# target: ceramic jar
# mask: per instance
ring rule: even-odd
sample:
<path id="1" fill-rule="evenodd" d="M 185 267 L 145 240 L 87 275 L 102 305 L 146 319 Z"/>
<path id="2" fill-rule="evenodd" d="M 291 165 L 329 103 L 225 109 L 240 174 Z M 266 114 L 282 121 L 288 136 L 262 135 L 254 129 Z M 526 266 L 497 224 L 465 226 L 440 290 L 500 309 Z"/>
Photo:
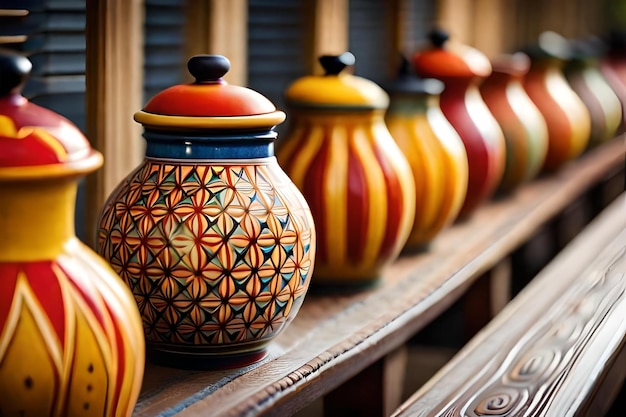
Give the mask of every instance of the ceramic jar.
<path id="1" fill-rule="evenodd" d="M 521 184 L 534 178 L 541 170 L 547 153 L 548 143 L 548 132 L 545 120 L 540 112 L 525 91 L 522 84 L 524 76 L 529 71 L 530 61 L 528 56 L 520 52 L 512 55 L 501 55 L 492 60 L 493 73 L 480 85 L 480 91 L 487 106 L 503 130 L 506 146 L 506 161 L 504 174 L 499 188 L 503 191 L 510 191 Z"/>
<path id="2" fill-rule="evenodd" d="M 353 289 L 377 283 L 385 267 L 397 258 L 411 230 L 415 208 L 415 187 L 410 166 L 391 136 L 384 122 L 384 115 L 390 101 L 383 89 L 371 81 L 348 73 L 346 67 L 354 64 L 354 57 L 350 52 L 337 56 L 321 56 L 320 61 L 325 70 L 325 76 L 309 75 L 296 80 L 285 92 L 291 124 L 289 132 L 277 151 L 279 161 L 310 204 L 318 234 L 318 249 L 313 286 Z"/>
<path id="3" fill-rule="evenodd" d="M 409 61 L 403 59 L 401 68 L 396 79 L 384 87 L 390 96 L 390 103 L 385 119 L 389 131 L 409 162 L 414 176 L 416 193 L 415 198 L 416 208 L 413 226 L 404 250 L 410 252 L 425 249 L 441 230 L 456 219 L 466 195 L 468 178 L 467 158 L 463 142 L 443 114 L 439 106 L 439 96 L 443 88 L 443 83 L 434 79 L 421 79 L 412 74 Z"/>
<path id="4" fill-rule="evenodd" d="M 583 152 L 588 143 L 591 130 L 590 115 L 584 104 L 568 83 L 563 72 L 564 61 L 567 55 L 567 41 L 554 32 L 545 32 L 540 36 L 539 43 L 524 50 L 531 58 L 531 66 L 527 74 L 524 78 L 524 87 L 527 93 L 543 115 L 548 127 L 548 150 L 543 169 L 551 171 L 556 170 L 568 161 L 574 159 Z"/>
<path id="5" fill-rule="evenodd" d="M 620 125 L 622 117 L 622 107 L 618 97 L 606 80 L 599 68 L 598 58 L 603 47 L 598 40 L 588 39 L 582 40 L 571 41 L 572 48 L 570 56 L 564 68 L 564 75 L 572 88 L 580 98 L 589 112 L 591 124 L 591 129 L 588 147 L 595 147 L 614 138 Z"/>
<path id="6" fill-rule="evenodd" d="M 165 365 L 186 368 L 224 368 L 249 364 L 264 358 L 269 343 L 289 324 L 299 310 L 309 285 L 315 254 L 315 230 L 309 209 L 301 194 L 278 164 L 273 152 L 276 135 L 273 127 L 285 120 L 285 114 L 258 92 L 226 83 L 222 78 L 230 68 L 230 61 L 219 55 L 193 56 L 188 62 L 189 72 L 197 79 L 193 83 L 173 86 L 155 95 L 134 118 L 144 126 L 144 137 L 147 143 L 145 159 L 111 194 L 100 215 L 98 249 L 131 288 L 141 313 L 150 360 Z"/>
<path id="7" fill-rule="evenodd" d="M 606 80 L 620 100 L 622 108 L 622 119 L 620 127 L 618 129 L 618 133 L 622 133 L 626 132 L 626 29 L 621 32 L 615 30 L 610 34 L 606 42 L 607 49 L 604 55 L 600 58 L 599 67 Z"/>
<path id="8" fill-rule="evenodd" d="M 413 55 L 413 63 L 416 73 L 423 77 L 440 79 L 446 85 L 440 97 L 440 106 L 444 114 L 461 138 L 467 153 L 469 173 L 468 190 L 459 217 L 467 217 L 482 203 L 493 195 L 501 180 L 505 165 L 505 143 L 502 130 L 482 99 L 479 89 L 479 83 L 492 72 L 491 64 L 486 56 L 479 51 L 468 46 L 450 41 L 447 33 L 440 30 L 434 30 L 429 35 L 431 46 Z"/>
<path id="9" fill-rule="evenodd" d="M 102 155 L 92 149 L 80 131 L 66 119 L 25 99 L 19 93 L 32 64 L 24 57 L 3 52 L 0 56 L 0 232 L 0 414 L 7 416 L 131 416 L 140 390 L 144 368 L 144 343 L 140 318 L 131 293 L 105 261 L 79 241 L 74 232 L 74 212 L 78 179 L 102 166 Z"/>

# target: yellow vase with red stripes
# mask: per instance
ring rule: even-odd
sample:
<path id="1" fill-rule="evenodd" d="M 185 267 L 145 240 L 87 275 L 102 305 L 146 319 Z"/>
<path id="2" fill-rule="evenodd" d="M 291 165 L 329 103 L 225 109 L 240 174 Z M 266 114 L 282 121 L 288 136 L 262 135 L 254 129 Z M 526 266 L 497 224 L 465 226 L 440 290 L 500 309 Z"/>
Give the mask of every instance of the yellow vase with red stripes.
<path id="1" fill-rule="evenodd" d="M 390 95 L 390 104 L 385 119 L 391 134 L 409 161 L 414 176 L 416 193 L 415 197 L 416 207 L 414 223 L 405 248 L 406 253 L 426 249 L 439 232 L 455 220 L 459 213 L 466 195 L 468 184 L 468 166 L 467 155 L 462 140 L 443 114 L 439 106 L 439 95 L 443 89 L 443 83 L 434 79 L 421 79 L 410 74 L 408 61 L 404 60 L 399 76 L 386 89 Z"/>
<path id="2" fill-rule="evenodd" d="M 355 61 L 350 52 L 337 56 L 324 56 L 319 59 L 327 74 L 323 76 L 307 76 L 295 81 L 286 92 L 291 128 L 277 150 L 279 163 L 302 192 L 310 206 L 317 230 L 317 251 L 315 272 L 312 278 L 312 286 L 339 287 L 354 288 L 374 284 L 380 279 L 385 267 L 397 258 L 407 239 L 413 222 L 415 209 L 415 184 L 408 161 L 392 138 L 384 122 L 384 116 L 389 100 L 384 90 L 370 80 L 347 73 L 344 69 Z"/>
<path id="3" fill-rule="evenodd" d="M 78 129 L 61 116 L 31 103 L 19 94 L 20 87 L 30 69 L 30 61 L 17 55 L 1 54 L 0 62 L 0 416 L 130 416 L 138 397 L 144 370 L 144 343 L 140 318 L 132 296 L 120 279 L 102 259 L 78 240 L 74 233 L 74 209 L 78 178 L 95 170 L 102 164 L 102 155 L 92 149 Z"/>

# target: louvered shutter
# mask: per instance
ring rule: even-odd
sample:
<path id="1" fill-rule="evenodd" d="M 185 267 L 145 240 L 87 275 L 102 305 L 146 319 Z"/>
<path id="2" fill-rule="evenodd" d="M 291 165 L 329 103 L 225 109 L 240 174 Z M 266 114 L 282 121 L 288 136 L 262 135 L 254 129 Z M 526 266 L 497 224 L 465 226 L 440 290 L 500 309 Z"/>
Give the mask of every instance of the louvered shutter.
<path id="1" fill-rule="evenodd" d="M 400 13 L 404 30 L 402 34 L 404 50 L 402 52 L 407 55 L 415 52 L 416 50 L 421 49 L 426 41 L 428 32 L 433 28 L 435 20 L 436 4 L 436 0 L 410 0 L 403 3 L 403 8 Z"/>
<path id="2" fill-rule="evenodd" d="M 305 37 L 304 0 L 286 2 L 279 0 L 250 0 L 248 15 L 248 86 L 264 95 L 274 103 L 278 109 L 285 111 L 284 93 L 290 84 L 298 78 L 306 75 Z M 279 135 L 286 131 L 288 120 L 277 128 Z"/>
<path id="3" fill-rule="evenodd" d="M 354 69 L 355 74 L 379 83 L 385 82 L 389 76 L 390 63 L 396 52 L 390 47 L 392 43 L 389 22 L 389 4 L 384 0 L 349 0 L 349 50 L 356 56 L 356 63 Z"/>
<path id="4" fill-rule="evenodd" d="M 185 46 L 185 26 L 186 22 L 185 9 L 185 0 L 145 0 L 144 75 L 144 103 L 157 93 L 170 86 L 182 83 L 184 79 L 186 59 Z"/>

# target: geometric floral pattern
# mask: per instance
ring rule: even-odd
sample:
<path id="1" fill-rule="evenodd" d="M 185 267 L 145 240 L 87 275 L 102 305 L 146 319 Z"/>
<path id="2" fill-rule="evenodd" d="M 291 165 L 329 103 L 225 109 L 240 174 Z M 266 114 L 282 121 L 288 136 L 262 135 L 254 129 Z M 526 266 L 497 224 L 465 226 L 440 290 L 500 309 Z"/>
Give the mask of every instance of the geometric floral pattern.
<path id="1" fill-rule="evenodd" d="M 278 165 L 274 157 L 249 162 L 226 164 L 222 161 L 199 164 L 148 159 L 115 190 L 101 212 L 98 239 L 98 250 L 132 290 L 142 317 L 147 342 L 157 349 L 159 344 L 201 347 L 238 348 L 232 345 L 247 344 L 242 349 L 251 349 L 250 342 L 267 341 L 275 336 L 297 312 L 302 302 L 312 274 L 315 249 L 315 232 L 308 206 L 299 192 Z"/>

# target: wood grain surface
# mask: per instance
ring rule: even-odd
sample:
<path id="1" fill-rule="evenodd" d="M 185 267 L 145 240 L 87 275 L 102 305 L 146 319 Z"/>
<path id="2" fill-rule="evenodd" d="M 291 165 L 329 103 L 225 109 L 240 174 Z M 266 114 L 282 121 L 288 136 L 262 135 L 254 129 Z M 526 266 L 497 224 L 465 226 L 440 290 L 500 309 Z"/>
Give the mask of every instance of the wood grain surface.
<path id="1" fill-rule="evenodd" d="M 521 188 L 514 193 L 490 202 L 482 207 L 467 221 L 453 225 L 437 238 L 428 252 L 402 257 L 389 267 L 380 285 L 366 291 L 345 294 L 321 295 L 310 292 L 296 318 L 271 346 L 269 356 L 260 363 L 246 368 L 227 371 L 185 371 L 148 365 L 140 398 L 134 416 L 236 416 L 265 415 L 288 416 L 325 394 L 398 347 L 457 300 L 480 274 L 490 269 L 528 239 L 538 228 L 563 211 L 565 207 L 624 164 L 624 139 L 617 139 L 589 153 L 555 173 L 541 178 Z"/>
<path id="2" fill-rule="evenodd" d="M 404 404 L 394 416 L 469 416 L 488 415 L 499 416 L 512 415 L 541 416 L 604 415 L 610 406 L 614 395 L 626 376 L 626 362 L 617 362 L 626 347 L 626 195 L 623 194 L 571 243 L 513 300 L 432 379 Z M 600 402 L 593 402 L 610 370 L 614 374 L 608 382 L 609 393 Z"/>

